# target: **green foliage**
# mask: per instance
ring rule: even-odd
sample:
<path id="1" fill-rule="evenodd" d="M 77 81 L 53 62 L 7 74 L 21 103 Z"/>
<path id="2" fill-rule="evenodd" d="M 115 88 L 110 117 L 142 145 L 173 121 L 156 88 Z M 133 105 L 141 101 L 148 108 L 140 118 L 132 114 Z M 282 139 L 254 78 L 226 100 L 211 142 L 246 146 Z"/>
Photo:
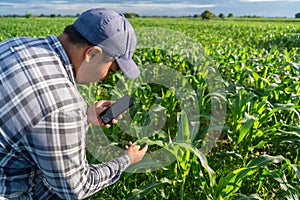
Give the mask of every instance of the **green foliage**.
<path id="1" fill-rule="evenodd" d="M 163 129 L 154 133 L 149 137 L 127 134 L 117 126 L 103 130 L 113 146 L 120 146 L 130 140 L 142 143 L 146 142 L 149 146 L 149 151 L 164 149 L 169 155 L 174 157 L 175 161 L 159 169 L 145 173 L 124 173 L 118 182 L 87 199 L 223 199 L 297 199 L 300 195 L 300 59 L 300 24 L 295 21 L 257 19 L 248 21 L 237 19 L 203 21 L 195 19 L 167 19 L 137 18 L 130 19 L 134 27 L 161 27 L 175 30 L 193 38 L 203 45 L 204 51 L 214 62 L 223 78 L 226 90 L 226 96 L 221 97 L 225 100 L 227 109 L 225 127 L 214 149 L 208 155 L 204 155 L 200 150 L 203 138 L 207 133 L 212 111 L 209 89 L 203 74 L 183 57 L 158 49 L 137 49 L 134 58 L 138 64 L 154 63 L 158 65 L 166 65 L 181 72 L 188 83 L 192 85 L 198 101 L 200 114 L 199 118 L 200 128 L 193 142 L 188 143 L 192 126 L 187 118 L 186 113 L 182 111 L 174 90 L 158 85 L 149 83 L 141 85 L 134 91 L 130 89 L 133 83 L 127 83 L 126 88 L 138 103 L 128 112 L 133 118 L 134 123 L 146 126 L 155 122 L 155 114 L 162 112 L 167 116 Z M 0 40 L 16 36 L 45 36 L 51 34 L 60 34 L 65 26 L 73 22 L 74 18 L 20 19 L 5 18 L 0 20 Z M 123 79 L 120 73 L 114 73 L 106 80 L 99 83 L 78 87 L 89 105 L 96 100 L 111 98 L 115 83 Z M 91 128 L 89 134 L 97 138 L 97 129 Z M 97 163 L 96 159 L 91 155 L 87 155 L 90 163 Z M 149 164 L 150 155 L 140 166 Z M 148 113 L 151 109 L 153 116 Z M 153 103 L 158 106 L 152 108 Z M 153 156 L 157 158 L 158 154 Z"/>
<path id="2" fill-rule="evenodd" d="M 224 19 L 225 17 L 226 16 L 222 13 L 221 12 L 218 16 L 219 18 Z"/>
<path id="3" fill-rule="evenodd" d="M 25 18 L 30 18 L 34 17 L 33 14 L 29 13 L 26 13 L 25 16 Z"/>
<path id="4" fill-rule="evenodd" d="M 205 10 L 202 14 L 201 12 L 201 16 L 203 20 L 209 20 L 214 18 L 215 17 L 215 13 L 214 15 L 211 11 L 207 10 Z"/>
<path id="5" fill-rule="evenodd" d="M 233 13 L 229 13 L 227 17 L 230 18 L 234 17 L 233 16 Z"/>
<path id="6" fill-rule="evenodd" d="M 136 18 L 140 17 L 138 14 L 134 13 L 124 13 L 124 16 L 127 18 Z"/>

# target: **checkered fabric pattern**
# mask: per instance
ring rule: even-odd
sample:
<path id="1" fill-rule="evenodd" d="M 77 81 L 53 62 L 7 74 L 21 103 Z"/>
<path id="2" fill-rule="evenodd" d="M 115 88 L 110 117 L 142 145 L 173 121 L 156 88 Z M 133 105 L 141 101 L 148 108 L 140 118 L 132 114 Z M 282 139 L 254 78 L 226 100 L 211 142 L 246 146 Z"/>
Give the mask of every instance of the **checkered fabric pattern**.
<path id="1" fill-rule="evenodd" d="M 105 187 L 109 186 L 118 180 L 122 172 L 129 166 L 130 160 L 127 154 L 109 162 L 97 165 L 92 165 L 87 162 L 85 148 L 85 136 L 88 126 L 86 113 L 87 106 L 76 87 L 72 66 L 66 54 L 56 36 L 52 35 L 45 38 L 30 38 L 22 37 L 9 39 L 0 43 L 0 198 L 15 199 L 81 199 L 89 196 Z"/>

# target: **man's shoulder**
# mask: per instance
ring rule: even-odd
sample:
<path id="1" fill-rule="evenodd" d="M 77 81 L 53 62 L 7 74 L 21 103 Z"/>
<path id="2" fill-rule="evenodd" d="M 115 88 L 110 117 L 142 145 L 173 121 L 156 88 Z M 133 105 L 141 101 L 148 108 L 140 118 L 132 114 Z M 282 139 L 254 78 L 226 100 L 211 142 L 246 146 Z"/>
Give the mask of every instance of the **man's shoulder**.
<path id="1" fill-rule="evenodd" d="M 21 36 L 17 36 L 19 37 L 15 37 L 9 38 L 0 42 L 0 46 L 2 46 L 9 45 L 10 47 L 13 46 L 24 46 L 32 44 L 36 44 L 36 43 L 40 42 L 42 43 L 46 41 L 46 38 L 40 37 L 35 37 Z"/>
<path id="2" fill-rule="evenodd" d="M 0 106 L 8 107 L 5 111 L 14 110 L 13 106 L 20 107 L 19 110 L 25 110 L 29 112 L 35 111 L 35 113 L 42 113 L 44 115 L 60 107 L 74 103 L 81 103 L 82 101 L 81 97 L 76 88 L 76 85 L 71 81 L 65 68 L 58 54 L 52 47 L 52 42 L 57 42 L 54 37 L 38 38 L 19 37 L 17 38 L 13 38 L 6 41 L 10 47 L 7 51 L 0 55 L 0 82 L 5 80 L 5 84 L 0 85 L 1 91 L 0 98 L 5 97 L 5 101 L 0 102 Z M 21 102 L 17 104 L 10 104 L 10 101 Z"/>

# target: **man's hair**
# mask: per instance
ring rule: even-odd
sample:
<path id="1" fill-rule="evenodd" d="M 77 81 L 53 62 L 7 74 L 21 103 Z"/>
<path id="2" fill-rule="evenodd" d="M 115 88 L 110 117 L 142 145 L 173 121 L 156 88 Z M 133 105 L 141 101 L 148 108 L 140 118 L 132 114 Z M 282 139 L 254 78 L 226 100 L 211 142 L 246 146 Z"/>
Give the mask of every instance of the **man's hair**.
<path id="1" fill-rule="evenodd" d="M 73 25 L 69 25 L 65 27 L 64 32 L 66 34 L 67 34 L 69 42 L 75 45 L 84 46 L 84 45 L 88 45 L 93 46 L 90 42 L 85 39 L 81 34 L 77 32 Z"/>
<path id="2" fill-rule="evenodd" d="M 92 46 L 96 46 L 92 44 L 87 40 L 79 33 L 77 31 L 74 27 L 73 25 L 69 25 L 65 27 L 64 32 L 68 37 L 68 40 L 70 43 L 80 47 L 81 46 L 87 46 L 85 45 Z M 112 56 L 111 56 L 105 52 L 103 52 L 105 61 L 111 61 L 113 59 Z"/>

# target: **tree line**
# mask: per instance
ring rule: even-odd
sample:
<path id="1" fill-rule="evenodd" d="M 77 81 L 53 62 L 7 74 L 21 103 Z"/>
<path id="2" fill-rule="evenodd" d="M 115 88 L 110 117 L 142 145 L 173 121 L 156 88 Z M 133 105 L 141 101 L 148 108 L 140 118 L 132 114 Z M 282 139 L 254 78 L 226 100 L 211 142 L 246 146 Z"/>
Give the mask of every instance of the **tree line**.
<path id="1" fill-rule="evenodd" d="M 229 13 L 226 17 L 223 13 L 220 13 L 218 16 L 209 10 L 206 10 L 200 14 L 198 14 L 187 16 L 181 16 L 181 17 L 200 18 L 204 20 L 209 20 L 217 17 L 223 19 L 227 17 L 227 18 L 231 18 L 233 17 L 233 13 Z M 14 14 L 12 15 L 2 15 L 2 17 L 23 17 L 27 18 L 42 17 L 48 17 L 52 18 L 57 17 L 77 17 L 81 14 L 77 13 L 76 15 L 70 15 L 52 14 L 49 15 L 41 14 L 38 16 L 34 15 L 30 13 L 26 12 L 26 14 L 22 16 L 23 15 L 18 15 Z M 146 17 L 150 17 L 148 16 L 141 16 L 138 14 L 130 12 L 126 12 L 128 13 L 122 13 L 124 14 L 126 18 L 133 18 Z M 258 18 L 261 16 L 251 15 L 245 15 L 240 17 L 251 18 Z M 300 18 L 300 12 L 295 14 L 295 18 Z M 171 16 L 150 16 L 153 17 L 161 17 L 159 18 L 168 17 L 173 17 Z"/>

